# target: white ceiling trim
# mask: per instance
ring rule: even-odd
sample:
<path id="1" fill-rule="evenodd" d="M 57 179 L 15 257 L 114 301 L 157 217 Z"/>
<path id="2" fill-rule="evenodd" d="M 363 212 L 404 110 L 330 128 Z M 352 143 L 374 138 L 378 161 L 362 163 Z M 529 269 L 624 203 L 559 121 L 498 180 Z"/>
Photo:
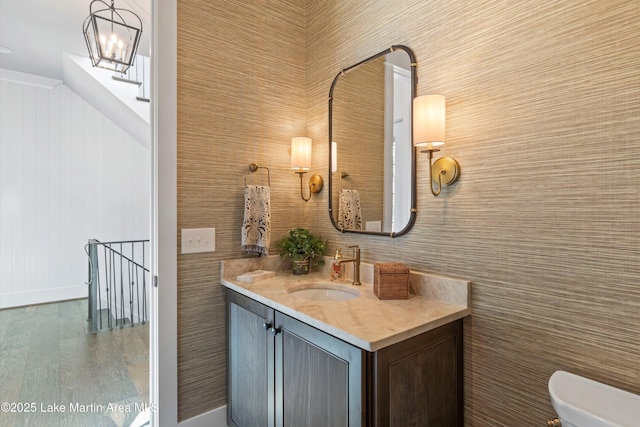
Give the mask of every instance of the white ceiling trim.
<path id="1" fill-rule="evenodd" d="M 46 77 L 5 69 L 0 69 L 0 80 L 17 83 L 49 89 L 52 89 L 63 83 L 61 80 L 54 79 Z"/>

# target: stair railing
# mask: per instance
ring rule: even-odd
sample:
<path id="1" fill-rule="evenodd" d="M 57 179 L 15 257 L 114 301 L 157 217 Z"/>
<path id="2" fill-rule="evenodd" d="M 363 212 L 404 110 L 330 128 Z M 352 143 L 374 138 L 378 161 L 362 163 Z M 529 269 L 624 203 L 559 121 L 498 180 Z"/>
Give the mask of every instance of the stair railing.
<path id="1" fill-rule="evenodd" d="M 134 84 L 138 86 L 138 95 L 136 98 L 138 101 L 149 102 L 150 100 L 149 96 L 150 90 L 149 86 L 150 82 L 150 70 L 151 68 L 150 57 L 141 55 L 136 55 L 135 60 L 131 67 L 124 73 L 117 72 L 111 77 L 115 80 L 126 83 Z"/>
<path id="2" fill-rule="evenodd" d="M 85 247 L 88 258 L 88 317 L 92 334 L 107 328 L 111 330 L 119 325 L 120 329 L 127 325 L 145 324 L 148 320 L 148 297 L 149 269 L 147 268 L 149 255 L 148 240 L 137 240 L 102 242 L 95 239 L 89 239 Z"/>

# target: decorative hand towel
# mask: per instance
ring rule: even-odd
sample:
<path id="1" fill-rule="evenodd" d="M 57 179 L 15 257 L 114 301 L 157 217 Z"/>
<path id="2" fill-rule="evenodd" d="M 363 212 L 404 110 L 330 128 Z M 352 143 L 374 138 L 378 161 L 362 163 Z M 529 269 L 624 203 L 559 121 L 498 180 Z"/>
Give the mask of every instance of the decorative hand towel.
<path id="1" fill-rule="evenodd" d="M 260 256 L 267 256 L 269 253 L 269 249 L 271 238 L 270 211 L 270 187 L 266 186 L 262 186 L 246 185 L 244 193 L 244 216 L 242 228 L 242 250 L 251 254 L 257 254 Z"/>
<path id="2" fill-rule="evenodd" d="M 356 190 L 340 190 L 339 202 L 338 225 L 341 229 L 352 230 L 362 230 L 362 223 L 360 201 L 359 192 Z"/>

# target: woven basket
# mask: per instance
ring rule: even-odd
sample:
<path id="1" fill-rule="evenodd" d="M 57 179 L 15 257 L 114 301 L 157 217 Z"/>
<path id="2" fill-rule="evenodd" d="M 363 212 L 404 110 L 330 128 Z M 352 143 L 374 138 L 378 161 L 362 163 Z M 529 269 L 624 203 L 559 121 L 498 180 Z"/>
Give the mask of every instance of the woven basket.
<path id="1" fill-rule="evenodd" d="M 399 299 L 409 299 L 409 267 L 401 263 L 374 263 L 374 293 L 380 300 Z"/>

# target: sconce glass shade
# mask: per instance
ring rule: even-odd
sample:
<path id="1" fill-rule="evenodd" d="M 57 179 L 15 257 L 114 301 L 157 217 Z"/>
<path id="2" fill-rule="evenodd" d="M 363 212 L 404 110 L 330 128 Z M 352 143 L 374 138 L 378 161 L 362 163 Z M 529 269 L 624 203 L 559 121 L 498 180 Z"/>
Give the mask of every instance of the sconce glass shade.
<path id="1" fill-rule="evenodd" d="M 93 0 L 90 5 L 90 13 L 83 23 L 83 31 L 90 58 L 93 66 L 124 73 L 134 62 L 142 29 L 142 23 L 139 17 L 130 10 L 115 8 L 113 0 L 110 5 L 101 0 Z"/>
<path id="2" fill-rule="evenodd" d="M 445 102 L 445 97 L 442 95 L 425 95 L 414 98 L 413 103 L 413 130 L 414 146 L 429 148 L 445 144 L 445 130 L 446 124 L 445 117 L 446 113 Z"/>
<path id="3" fill-rule="evenodd" d="M 305 137 L 295 137 L 291 139 L 291 169 L 296 170 L 311 170 L 312 139 Z"/>
<path id="4" fill-rule="evenodd" d="M 338 168 L 337 167 L 337 142 L 333 141 L 332 143 L 331 141 L 331 157 L 332 161 L 331 168 L 332 173 L 333 173 L 337 172 Z"/>

